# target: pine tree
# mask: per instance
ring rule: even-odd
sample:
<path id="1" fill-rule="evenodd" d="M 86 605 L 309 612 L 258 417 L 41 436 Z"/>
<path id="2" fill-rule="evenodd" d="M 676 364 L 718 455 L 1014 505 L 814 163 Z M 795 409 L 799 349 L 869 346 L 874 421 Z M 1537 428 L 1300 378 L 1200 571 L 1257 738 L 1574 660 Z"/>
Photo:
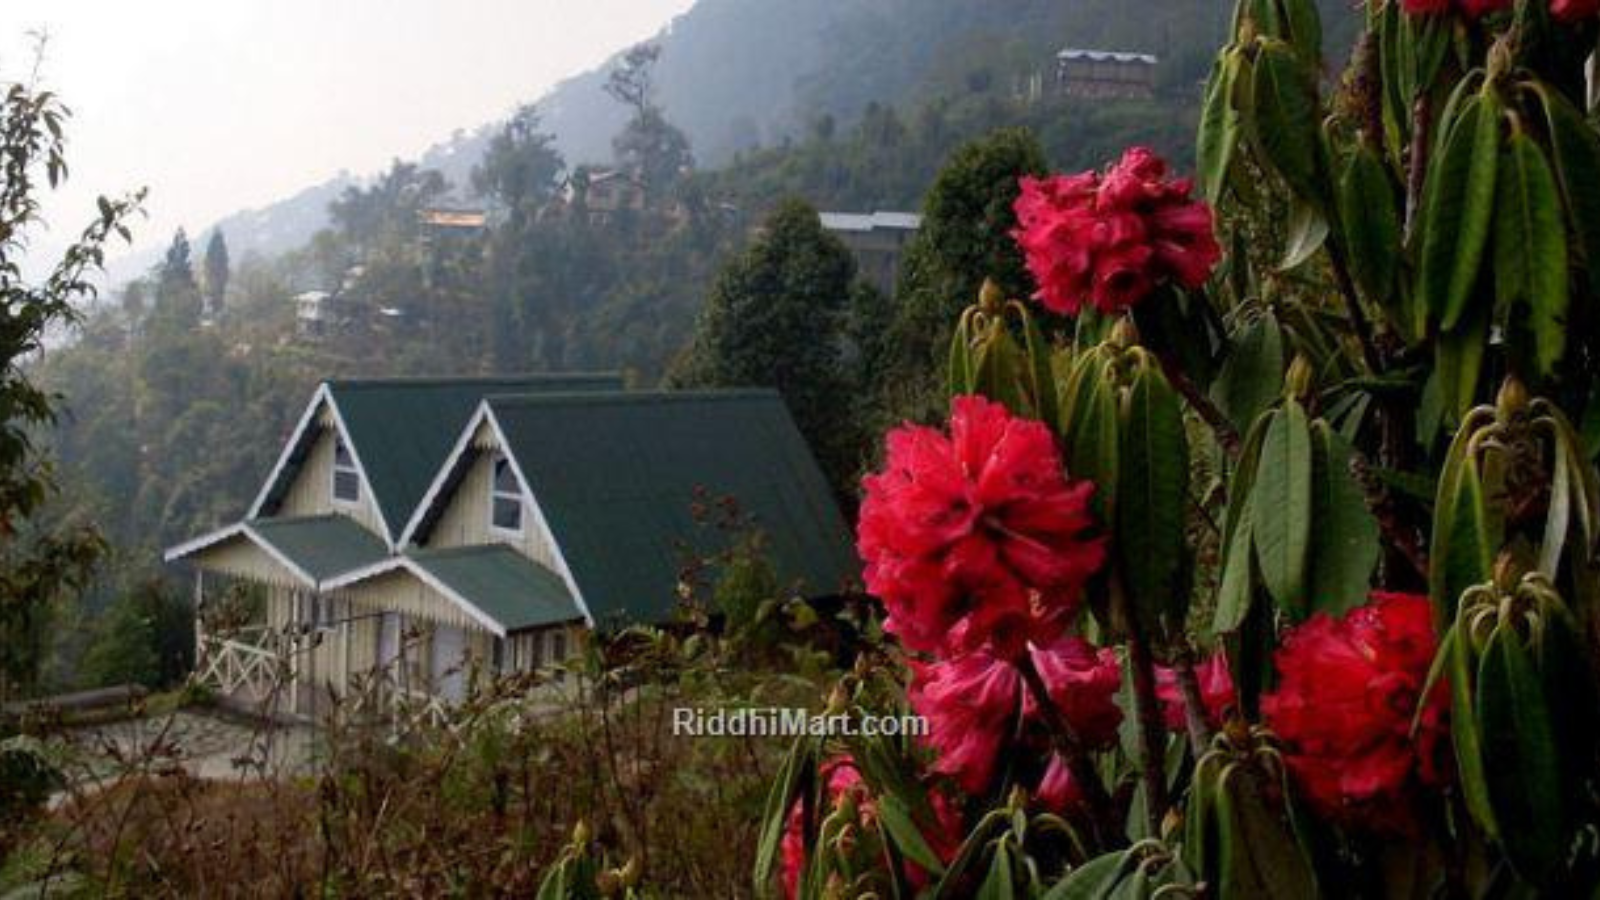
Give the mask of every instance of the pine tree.
<path id="1" fill-rule="evenodd" d="M 857 268 L 848 248 L 822 228 L 816 210 L 799 199 L 784 200 L 765 222 L 758 238 L 719 272 L 689 351 L 668 381 L 681 386 L 764 386 L 778 389 L 834 485 L 844 494 L 859 464 L 853 449 L 857 446 L 841 357 L 846 313 Z"/>
<path id="2" fill-rule="evenodd" d="M 230 275 L 230 258 L 225 238 L 221 230 L 213 230 L 207 245 L 203 263 L 206 312 L 211 315 L 219 314 L 223 307 Z"/>

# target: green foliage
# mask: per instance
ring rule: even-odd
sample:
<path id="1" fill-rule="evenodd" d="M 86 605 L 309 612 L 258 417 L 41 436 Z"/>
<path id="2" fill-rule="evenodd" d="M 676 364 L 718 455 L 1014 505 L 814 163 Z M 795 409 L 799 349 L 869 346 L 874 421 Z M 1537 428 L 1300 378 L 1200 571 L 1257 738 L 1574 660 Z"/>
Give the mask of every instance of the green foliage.
<path id="1" fill-rule="evenodd" d="M 113 234 L 127 235 L 123 224 L 138 198 L 116 201 L 100 198 L 98 216 L 57 260 L 46 263 L 44 280 L 33 284 L 24 275 L 23 258 L 40 226 L 41 191 L 57 187 L 66 174 L 63 128 L 67 112 L 52 93 L 21 83 L 7 86 L 0 101 L 0 295 L 0 702 L 32 687 L 44 656 L 44 627 L 53 603 L 85 581 L 102 546 L 99 537 L 84 524 L 44 521 L 45 503 L 57 492 L 53 462 L 37 442 L 38 431 L 55 423 L 55 402 L 24 366 L 42 348 L 48 333 L 77 319 L 74 304 L 95 295 L 90 276 L 103 260 L 104 245 Z"/>
<path id="2" fill-rule="evenodd" d="M 842 416 L 839 401 L 851 384 L 840 368 L 842 338 L 856 264 L 843 243 L 822 228 L 815 209 L 795 199 L 783 204 L 764 222 L 760 236 L 719 274 L 698 324 L 693 342 L 671 380 L 684 387 L 764 386 L 778 389 L 836 489 L 845 494 L 858 465 L 854 427 L 847 409 Z"/>

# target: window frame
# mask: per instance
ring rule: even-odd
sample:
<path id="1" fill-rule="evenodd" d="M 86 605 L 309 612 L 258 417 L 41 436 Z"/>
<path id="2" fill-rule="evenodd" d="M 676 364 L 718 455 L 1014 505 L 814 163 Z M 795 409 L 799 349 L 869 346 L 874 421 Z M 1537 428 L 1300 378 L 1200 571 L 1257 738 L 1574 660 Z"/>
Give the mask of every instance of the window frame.
<path id="1" fill-rule="evenodd" d="M 488 485 L 489 495 L 487 514 L 490 533 L 495 535 L 520 538 L 526 534 L 527 505 L 520 479 L 508 455 L 496 450 L 490 457 Z M 498 520 L 497 512 L 500 502 L 515 500 L 517 513 L 515 527 L 502 526 Z M 511 490 L 502 489 L 499 483 L 500 468 L 502 464 L 514 483 Z"/>
<path id="2" fill-rule="evenodd" d="M 348 507 L 360 505 L 363 498 L 363 477 L 355 456 L 341 434 L 335 432 L 334 441 L 333 456 L 330 467 L 330 497 L 333 503 Z M 339 489 L 341 475 L 349 476 L 353 481 L 355 493 L 352 497 L 341 496 Z M 342 464 L 340 458 L 341 450 L 346 459 Z"/>

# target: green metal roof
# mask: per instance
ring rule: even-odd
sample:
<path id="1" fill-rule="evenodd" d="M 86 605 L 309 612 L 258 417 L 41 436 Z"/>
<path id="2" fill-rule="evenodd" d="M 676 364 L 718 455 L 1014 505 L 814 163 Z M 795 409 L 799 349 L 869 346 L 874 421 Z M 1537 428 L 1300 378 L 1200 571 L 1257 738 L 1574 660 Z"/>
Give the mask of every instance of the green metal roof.
<path id="1" fill-rule="evenodd" d="M 254 519 L 245 523 L 250 530 L 318 582 L 351 570 L 379 562 L 388 556 L 388 548 L 382 539 L 346 516 L 334 514 L 305 517 Z"/>
<path id="2" fill-rule="evenodd" d="M 590 614 L 598 624 L 667 619 L 676 603 L 675 586 L 686 561 L 725 549 L 729 536 L 695 520 L 690 509 L 698 497 L 734 497 L 742 513 L 767 535 L 769 553 L 781 579 L 812 595 L 833 594 L 852 580 L 857 567 L 847 526 L 813 457 L 776 391 L 647 392 L 491 397 L 487 402 L 517 465 L 545 517 Z"/>
<path id="3" fill-rule="evenodd" d="M 326 384 L 392 538 L 397 538 L 480 401 L 491 394 L 614 390 L 622 388 L 621 376 L 613 373 L 585 374 L 556 373 L 480 378 L 409 378 L 329 380 Z M 260 514 L 271 514 L 292 482 L 293 474 L 314 441 L 315 429 L 307 429 L 259 509 Z"/>
<path id="4" fill-rule="evenodd" d="M 559 576 L 505 545 L 478 545 L 434 550 L 416 549 L 406 552 L 410 559 L 509 633 L 531 628 L 579 620 L 583 617 L 565 584 Z"/>

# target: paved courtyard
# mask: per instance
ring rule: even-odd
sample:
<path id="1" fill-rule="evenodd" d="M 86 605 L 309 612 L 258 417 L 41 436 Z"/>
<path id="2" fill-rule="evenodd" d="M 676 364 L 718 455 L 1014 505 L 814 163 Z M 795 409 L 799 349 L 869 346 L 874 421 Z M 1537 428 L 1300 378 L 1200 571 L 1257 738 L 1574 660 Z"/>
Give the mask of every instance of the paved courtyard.
<path id="1" fill-rule="evenodd" d="M 310 726 L 261 723 L 205 711 L 185 710 L 169 714 L 133 719 L 72 730 L 65 738 L 90 761 L 86 777 L 106 774 L 134 760 L 148 759 L 158 766 L 180 766 L 196 777 L 215 779 L 293 775 L 306 771 L 311 763 L 315 732 Z"/>

